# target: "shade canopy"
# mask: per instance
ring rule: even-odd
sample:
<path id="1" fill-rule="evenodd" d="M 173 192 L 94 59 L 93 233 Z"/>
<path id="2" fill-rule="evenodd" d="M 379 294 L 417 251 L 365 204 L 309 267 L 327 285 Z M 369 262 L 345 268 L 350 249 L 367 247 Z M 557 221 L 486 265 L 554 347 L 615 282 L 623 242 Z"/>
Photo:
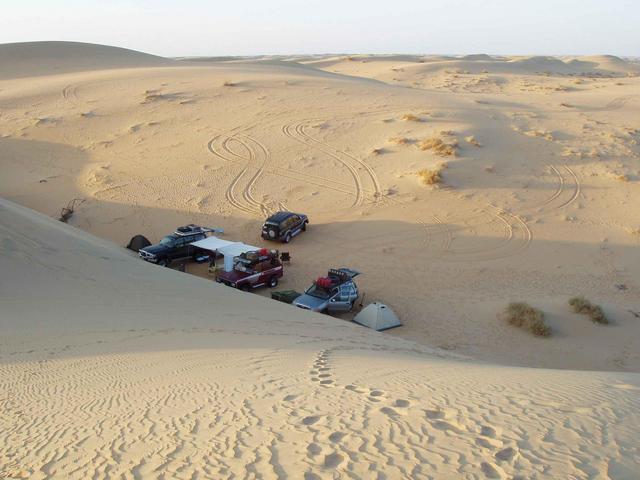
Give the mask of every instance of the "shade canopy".
<path id="1" fill-rule="evenodd" d="M 235 257 L 247 252 L 259 250 L 261 248 L 239 242 L 233 242 L 220 239 L 214 236 L 211 236 L 207 238 L 193 243 L 194 246 L 207 250 L 218 253 L 224 257 L 224 271 L 233 271 L 233 261 Z"/>
<path id="2" fill-rule="evenodd" d="M 213 251 L 219 251 L 220 248 L 236 243 L 231 241 L 221 239 L 217 237 L 213 236 L 209 236 L 209 237 L 192 243 L 192 245 L 206 250 Z"/>

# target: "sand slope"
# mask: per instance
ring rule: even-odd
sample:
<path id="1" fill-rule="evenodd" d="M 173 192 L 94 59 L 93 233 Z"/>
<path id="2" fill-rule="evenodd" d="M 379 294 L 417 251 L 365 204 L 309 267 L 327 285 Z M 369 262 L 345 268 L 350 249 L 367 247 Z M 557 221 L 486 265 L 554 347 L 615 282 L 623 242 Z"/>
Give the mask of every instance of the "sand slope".
<path id="1" fill-rule="evenodd" d="M 76 42 L 46 41 L 3 44 L 0 45 L 0 79 L 17 78 L 85 71 L 118 68 L 145 67 L 172 64 L 171 60 L 148 54 L 123 48 Z"/>
<path id="2" fill-rule="evenodd" d="M 273 57 L 160 63 L 143 55 L 105 47 L 73 44 L 58 50 L 67 66 L 78 69 L 100 49 L 114 61 L 130 54 L 129 68 L 105 69 L 106 59 L 84 67 L 96 70 L 0 80 L 0 193 L 9 199 L 55 217 L 71 198 L 82 198 L 71 224 L 124 246 L 133 234 L 142 233 L 155 241 L 179 225 L 192 222 L 225 228 L 229 238 L 262 245 L 258 232 L 265 215 L 280 208 L 303 211 L 313 220 L 310 231 L 287 247 L 293 258 L 281 287 L 301 290 L 332 266 L 343 264 L 364 272 L 358 282 L 367 299 L 388 302 L 400 316 L 405 326 L 388 333 L 491 362 L 550 368 L 640 371 L 640 254 L 639 246 L 640 104 L 637 62 L 609 57 L 569 58 L 536 57 L 352 56 Z M 535 338 L 500 321 L 496 315 L 513 300 L 524 300 L 543 310 L 555 334 L 549 339 Z M 613 323 L 605 328 L 569 311 L 567 299 L 580 294 L 603 306 Z M 36 72 L 49 44 L 25 45 L 31 55 L 12 59 L 1 71 L 16 76 L 27 67 Z M 448 157 L 419 146 L 429 138 L 457 145 Z M 417 172 L 441 169 L 441 185 L 423 185 Z M 205 270 L 189 266 L 189 272 L 207 277 Z M 152 69 L 141 65 L 140 59 L 152 61 Z"/>
<path id="3" fill-rule="evenodd" d="M 202 279 L 142 263 L 118 247 L 4 200 L 0 201 L 0 301 L 2 305 L 0 355 L 0 477 L 45 478 L 372 478 L 601 478 L 631 479 L 640 467 L 640 452 L 637 445 L 640 378 L 637 374 L 537 370 L 470 363 L 347 323 L 229 290 Z"/>

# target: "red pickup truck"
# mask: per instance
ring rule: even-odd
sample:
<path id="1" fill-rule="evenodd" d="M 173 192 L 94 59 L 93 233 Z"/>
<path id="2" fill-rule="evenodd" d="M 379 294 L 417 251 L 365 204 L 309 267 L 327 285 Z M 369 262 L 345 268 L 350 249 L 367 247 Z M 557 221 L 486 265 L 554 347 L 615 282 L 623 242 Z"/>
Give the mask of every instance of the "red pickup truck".
<path id="1" fill-rule="evenodd" d="M 262 286 L 276 287 L 280 278 L 283 276 L 283 266 L 278 257 L 278 252 L 275 250 L 262 249 L 252 252 L 247 252 L 234 259 L 234 269 L 228 272 L 222 270 L 216 274 L 216 281 L 231 287 L 246 291 Z"/>

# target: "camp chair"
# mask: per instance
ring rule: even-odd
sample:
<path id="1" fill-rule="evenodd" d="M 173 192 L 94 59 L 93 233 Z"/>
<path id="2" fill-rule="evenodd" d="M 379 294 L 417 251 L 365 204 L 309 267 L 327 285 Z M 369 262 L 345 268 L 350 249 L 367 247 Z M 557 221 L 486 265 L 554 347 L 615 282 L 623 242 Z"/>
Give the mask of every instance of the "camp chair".
<path id="1" fill-rule="evenodd" d="M 290 253 L 288 252 L 282 252 L 280 258 L 282 262 L 290 262 L 291 260 Z"/>

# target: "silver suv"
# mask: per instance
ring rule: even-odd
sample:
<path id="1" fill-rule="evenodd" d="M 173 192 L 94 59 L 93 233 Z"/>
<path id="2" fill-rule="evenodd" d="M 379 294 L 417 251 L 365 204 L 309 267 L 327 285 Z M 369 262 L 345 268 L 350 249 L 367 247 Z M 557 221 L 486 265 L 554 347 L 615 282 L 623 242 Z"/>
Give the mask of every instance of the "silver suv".
<path id="1" fill-rule="evenodd" d="M 324 313 L 331 312 L 346 312 L 351 310 L 355 302 L 359 296 L 359 292 L 357 286 L 353 280 L 360 272 L 347 268 L 329 269 L 327 277 L 322 277 L 317 280 L 306 290 L 304 294 L 298 297 L 293 301 L 293 305 L 303 309 Z"/>

